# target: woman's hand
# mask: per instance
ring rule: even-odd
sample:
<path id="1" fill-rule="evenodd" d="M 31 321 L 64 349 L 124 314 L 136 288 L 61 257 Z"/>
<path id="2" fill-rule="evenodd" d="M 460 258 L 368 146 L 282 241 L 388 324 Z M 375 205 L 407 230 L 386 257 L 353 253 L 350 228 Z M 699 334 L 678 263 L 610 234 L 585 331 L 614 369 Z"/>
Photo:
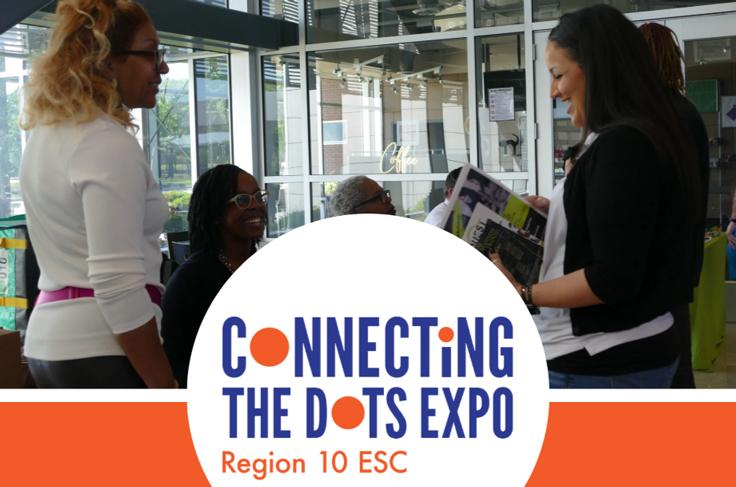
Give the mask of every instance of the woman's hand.
<path id="1" fill-rule="evenodd" d="M 726 235 L 728 240 L 728 244 L 733 248 L 736 248 L 736 238 L 733 234 L 736 229 L 736 223 L 730 221 L 727 227 L 726 231 Z"/>
<path id="2" fill-rule="evenodd" d="M 177 388 L 178 386 L 172 372 L 171 368 L 160 341 L 156 321 L 152 318 L 147 322 L 139 327 L 127 332 L 115 335 L 118 342 L 138 374 L 149 388 Z"/>
<path id="3" fill-rule="evenodd" d="M 501 259 L 499 254 L 497 252 L 489 251 L 487 255 L 491 261 L 504 275 L 514 287 L 516 291 L 520 294 L 522 285 L 518 282 L 510 272 L 504 265 Z"/>
<path id="4" fill-rule="evenodd" d="M 525 198 L 528 203 L 533 207 L 543 213 L 548 215 L 550 204 L 550 200 L 544 197 L 535 195 L 530 195 Z"/>

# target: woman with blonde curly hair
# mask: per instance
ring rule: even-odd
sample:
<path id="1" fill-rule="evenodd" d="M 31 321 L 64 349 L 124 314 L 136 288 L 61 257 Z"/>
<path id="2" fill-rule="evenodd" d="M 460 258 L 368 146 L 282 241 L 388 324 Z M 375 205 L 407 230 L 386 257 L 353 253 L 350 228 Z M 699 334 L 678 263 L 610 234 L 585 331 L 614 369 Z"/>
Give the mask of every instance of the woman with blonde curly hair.
<path id="1" fill-rule="evenodd" d="M 133 126 L 130 108 L 154 108 L 161 75 L 168 72 L 155 28 L 147 12 L 137 3 L 126 0 L 60 0 L 56 13 L 56 22 L 47 51 L 34 62 L 25 94 L 26 98 L 23 128 L 32 132 L 21 165 L 21 185 L 29 229 L 41 270 L 39 285 L 41 292 L 27 330 L 25 351 L 32 374 L 40 387 L 172 387 L 176 384 L 161 344 L 159 330 L 161 297 L 159 235 L 168 214 L 166 204 L 137 141 L 129 131 Z"/>

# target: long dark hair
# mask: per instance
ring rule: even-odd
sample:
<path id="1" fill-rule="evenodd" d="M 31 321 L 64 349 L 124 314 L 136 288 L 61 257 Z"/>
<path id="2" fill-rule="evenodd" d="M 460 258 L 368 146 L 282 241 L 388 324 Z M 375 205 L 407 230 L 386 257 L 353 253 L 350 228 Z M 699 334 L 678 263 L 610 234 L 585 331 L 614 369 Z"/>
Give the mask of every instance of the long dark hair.
<path id="1" fill-rule="evenodd" d="M 558 25 L 550 32 L 549 41 L 566 51 L 567 55 L 580 65 L 585 75 L 585 123 L 583 139 L 591 132 L 599 133 L 616 126 L 630 126 L 642 132 L 652 143 L 662 164 L 673 165 L 677 180 L 685 192 L 686 200 L 684 204 L 685 216 L 693 224 L 697 217 L 696 202 L 700 201 L 699 173 L 696 166 L 697 156 L 689 132 L 683 125 L 674 107 L 671 93 L 659 79 L 651 53 L 642 34 L 619 10 L 603 3 L 562 15 Z"/>
<path id="2" fill-rule="evenodd" d="M 227 201 L 236 194 L 238 185 L 238 176 L 245 171 L 237 166 L 230 164 L 223 164 L 208 170 L 200 176 L 194 186 L 189 206 L 188 217 L 191 252 L 205 250 L 214 252 L 222 249 L 223 245 L 219 224 L 222 220 L 227 205 Z"/>

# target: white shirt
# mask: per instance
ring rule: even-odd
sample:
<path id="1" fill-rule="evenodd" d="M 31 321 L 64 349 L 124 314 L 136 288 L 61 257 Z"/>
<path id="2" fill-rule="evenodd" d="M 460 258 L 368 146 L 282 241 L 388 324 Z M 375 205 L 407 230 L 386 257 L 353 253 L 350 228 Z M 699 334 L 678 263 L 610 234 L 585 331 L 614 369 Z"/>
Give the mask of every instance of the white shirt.
<path id="1" fill-rule="evenodd" d="M 446 209 L 449 201 L 446 197 L 445 200 L 433 208 L 430 212 L 425 219 L 425 223 L 427 223 L 435 226 L 439 226 L 442 222 L 442 218 Z"/>
<path id="2" fill-rule="evenodd" d="M 619 345 L 659 334 L 671 327 L 674 321 L 673 316 L 668 312 L 648 322 L 627 330 L 612 332 L 602 332 L 579 336 L 573 336 L 569 308 L 550 308 L 540 307 L 540 314 L 533 316 L 542 340 L 547 360 L 585 349 L 591 356 Z M 555 187 L 551 196 L 544 243 L 543 260 L 540 270 L 539 283 L 564 276 L 564 263 L 567 223 L 563 201 L 565 177 Z M 595 134 L 591 134 L 586 140 L 584 148 L 587 148 L 595 139 Z"/>
<path id="3" fill-rule="evenodd" d="M 62 360 L 107 355 L 124 355 L 113 335 L 129 331 L 160 315 L 160 310 L 152 302 L 145 288 L 146 283 L 161 287 L 159 276 L 161 257 L 158 238 L 167 217 L 167 206 L 136 139 L 111 117 L 101 116 L 91 122 L 83 124 L 63 123 L 37 127 L 32 132 L 22 160 L 20 180 L 30 237 L 41 269 L 39 289 L 51 291 L 69 286 L 94 289 L 95 297 L 59 301 L 38 306 L 33 312 L 26 335 L 25 354 L 33 359 Z"/>

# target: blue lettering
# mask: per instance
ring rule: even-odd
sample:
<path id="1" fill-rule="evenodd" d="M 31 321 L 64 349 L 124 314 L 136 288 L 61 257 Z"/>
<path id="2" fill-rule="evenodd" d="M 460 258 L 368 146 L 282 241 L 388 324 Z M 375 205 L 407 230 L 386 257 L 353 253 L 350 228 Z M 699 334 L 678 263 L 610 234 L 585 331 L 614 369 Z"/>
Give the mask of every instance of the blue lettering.
<path id="1" fill-rule="evenodd" d="M 335 355 L 339 355 L 339 360 L 345 377 L 352 377 L 353 373 L 352 335 L 352 318 L 346 317 L 344 321 L 344 341 L 337 326 L 337 322 L 335 318 L 329 317 L 327 319 L 327 377 L 335 377 L 336 364 Z"/>
<path id="2" fill-rule="evenodd" d="M 311 340 L 307 333 L 304 318 L 300 317 L 295 317 L 295 324 L 294 351 L 295 357 L 295 377 L 303 377 L 303 359 L 305 354 L 313 377 L 320 377 L 321 373 L 321 367 L 320 354 L 321 350 L 320 343 L 320 329 L 321 321 L 318 317 L 312 319 L 312 335 Z"/>
<path id="3" fill-rule="evenodd" d="M 235 317 L 230 317 L 223 322 L 222 337 L 222 364 L 223 370 L 228 377 L 235 378 L 239 377 L 244 374 L 246 367 L 246 358 L 243 356 L 238 356 L 236 360 L 236 366 L 232 367 L 232 332 L 234 328 L 238 337 L 242 338 L 246 337 L 246 326 L 242 319 Z"/>
<path id="4" fill-rule="evenodd" d="M 387 323 L 385 330 L 386 353 L 385 356 L 385 367 L 388 374 L 392 377 L 402 377 L 407 373 L 409 365 L 407 356 L 401 356 L 399 360 L 400 364 L 397 368 L 393 359 L 395 355 L 395 336 L 394 329 L 399 328 L 401 338 L 408 338 L 409 331 L 407 322 L 402 317 L 392 317 Z"/>
<path id="5" fill-rule="evenodd" d="M 490 371 L 494 377 L 513 377 L 513 347 L 499 347 L 499 331 L 503 331 L 503 339 L 509 339 L 513 338 L 513 325 L 506 317 L 497 317 L 491 323 L 489 331 L 489 363 Z M 499 362 L 503 362 L 503 366 L 499 367 Z"/>
<path id="6" fill-rule="evenodd" d="M 430 371 L 430 327 L 437 327 L 438 321 L 436 317 L 414 317 L 411 325 L 420 327 L 420 373 L 421 377 L 429 377 Z"/>
<path id="7" fill-rule="evenodd" d="M 325 433 L 327 421 L 327 411 L 326 398 L 324 392 L 318 388 L 306 388 L 306 395 L 307 401 L 306 418 L 307 422 L 306 429 L 306 438 L 319 438 Z M 315 401 L 317 413 L 315 426 Z"/>
<path id="8" fill-rule="evenodd" d="M 379 324 L 379 319 L 376 317 L 361 317 L 359 320 L 359 377 L 379 377 L 379 369 L 376 367 L 368 367 L 368 358 L 369 352 L 376 351 L 376 343 L 370 340 L 368 336 L 369 327 L 377 327 Z"/>
<path id="9" fill-rule="evenodd" d="M 229 411 L 229 438 L 237 438 L 238 434 L 237 431 L 238 421 L 237 407 L 238 397 L 244 395 L 244 390 L 242 387 L 238 388 L 227 388 L 223 388 L 223 395 L 229 397 L 229 403 L 228 407 Z"/>

